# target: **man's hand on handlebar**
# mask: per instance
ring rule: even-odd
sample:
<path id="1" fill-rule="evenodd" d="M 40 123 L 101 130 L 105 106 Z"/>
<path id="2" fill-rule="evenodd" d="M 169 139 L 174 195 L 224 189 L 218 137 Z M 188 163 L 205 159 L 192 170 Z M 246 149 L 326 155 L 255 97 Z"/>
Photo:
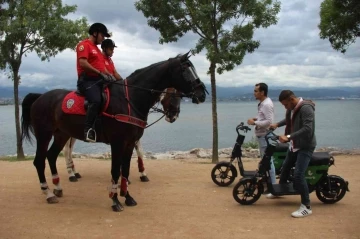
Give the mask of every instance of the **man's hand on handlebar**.
<path id="1" fill-rule="evenodd" d="M 269 129 L 276 130 L 274 129 L 278 128 L 278 124 L 274 123 L 276 124 L 270 124 Z"/>
<path id="2" fill-rule="evenodd" d="M 279 136 L 279 140 L 282 144 L 283 143 L 289 142 L 289 139 L 286 137 L 288 136 L 282 135 Z"/>

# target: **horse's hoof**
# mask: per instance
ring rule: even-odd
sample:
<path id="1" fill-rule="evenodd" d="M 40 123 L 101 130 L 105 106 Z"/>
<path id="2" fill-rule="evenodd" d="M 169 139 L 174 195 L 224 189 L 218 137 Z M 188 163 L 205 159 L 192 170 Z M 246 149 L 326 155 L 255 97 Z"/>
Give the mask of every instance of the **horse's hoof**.
<path id="1" fill-rule="evenodd" d="M 111 207 L 114 212 L 120 212 L 124 210 L 124 207 L 120 204 L 115 204 L 117 205 L 112 205 Z"/>
<path id="2" fill-rule="evenodd" d="M 137 204 L 137 202 L 130 196 L 128 196 L 125 201 L 125 204 L 128 206 L 136 206 Z"/>
<path id="3" fill-rule="evenodd" d="M 129 181 L 128 179 L 128 185 L 132 184 L 131 183 L 130 179 Z"/>
<path id="4" fill-rule="evenodd" d="M 77 182 L 78 180 L 76 176 L 70 176 L 69 179 L 70 182 Z"/>
<path id="5" fill-rule="evenodd" d="M 123 197 L 127 194 L 122 190 L 120 190 L 120 196 Z"/>
<path id="6" fill-rule="evenodd" d="M 54 204 L 59 202 L 58 198 L 55 196 L 47 198 L 47 202 L 50 204 Z"/>
<path id="7" fill-rule="evenodd" d="M 112 207 L 111 205 L 113 211 L 116 212 L 120 212 L 124 210 L 124 208 L 118 199 L 117 193 L 115 193 L 112 198 L 113 203 Z"/>
<path id="8" fill-rule="evenodd" d="M 54 189 L 53 192 L 57 197 L 62 197 L 63 195 L 63 191 L 62 190 Z"/>
<path id="9" fill-rule="evenodd" d="M 150 181 L 148 177 L 146 176 L 140 176 L 141 183 L 142 182 L 146 182 Z"/>
<path id="10" fill-rule="evenodd" d="M 82 177 L 79 173 L 75 173 L 75 177 L 78 178 L 82 178 Z"/>

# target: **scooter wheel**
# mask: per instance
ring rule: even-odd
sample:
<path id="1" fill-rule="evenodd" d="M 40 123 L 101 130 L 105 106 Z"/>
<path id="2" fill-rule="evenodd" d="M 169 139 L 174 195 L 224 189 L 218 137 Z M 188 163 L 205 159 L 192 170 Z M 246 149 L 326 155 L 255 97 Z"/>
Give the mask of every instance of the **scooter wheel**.
<path id="1" fill-rule="evenodd" d="M 211 172 L 211 177 L 214 183 L 219 186 L 224 187 L 231 185 L 234 181 L 237 174 L 236 168 L 231 164 L 228 162 L 220 162 L 215 165 Z"/>
<path id="2" fill-rule="evenodd" d="M 337 202 L 341 200 L 345 195 L 348 188 L 347 183 L 345 180 L 338 176 L 333 175 L 329 175 L 328 178 L 325 179 L 317 186 L 316 191 L 316 195 L 320 201 L 326 204 L 332 204 Z"/>
<path id="3" fill-rule="evenodd" d="M 252 180 L 254 179 L 248 178 L 243 178 L 237 183 L 233 189 L 233 196 L 235 200 L 239 203 L 243 205 L 249 205 L 255 203 L 261 196 L 264 190 L 263 185 L 262 183 Z"/>

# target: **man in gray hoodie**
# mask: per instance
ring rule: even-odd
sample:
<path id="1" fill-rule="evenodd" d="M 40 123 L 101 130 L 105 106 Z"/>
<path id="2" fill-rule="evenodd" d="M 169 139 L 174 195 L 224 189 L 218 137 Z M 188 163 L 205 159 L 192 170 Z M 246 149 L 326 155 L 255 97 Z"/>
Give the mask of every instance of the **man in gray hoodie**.
<path id="1" fill-rule="evenodd" d="M 286 109 L 286 118 L 279 122 L 270 126 L 272 128 L 276 129 L 277 127 L 286 126 L 284 135 L 279 136 L 279 141 L 283 143 L 290 142 L 289 148 L 280 177 L 280 183 L 287 183 L 287 182 L 291 168 L 295 164 L 294 179 L 294 188 L 301 194 L 301 205 L 299 209 L 291 214 L 294 217 L 304 217 L 312 214 L 312 210 L 310 204 L 309 191 L 305 177 L 305 173 L 316 146 L 315 127 L 315 105 L 312 101 L 304 100 L 295 96 L 293 92 L 289 90 L 283 90 L 279 96 L 279 100 Z"/>

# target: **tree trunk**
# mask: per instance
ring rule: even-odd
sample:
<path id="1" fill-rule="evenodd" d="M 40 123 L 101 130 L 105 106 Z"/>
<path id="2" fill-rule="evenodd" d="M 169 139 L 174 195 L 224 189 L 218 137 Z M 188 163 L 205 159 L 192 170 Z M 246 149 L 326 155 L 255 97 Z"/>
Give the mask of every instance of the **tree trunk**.
<path id="1" fill-rule="evenodd" d="M 218 163 L 218 133 L 217 114 L 217 108 L 216 85 L 215 74 L 216 64 L 212 62 L 211 61 L 210 68 L 211 84 L 212 104 L 212 110 L 213 130 L 213 138 L 212 157 L 212 163 Z"/>
<path id="2" fill-rule="evenodd" d="M 17 159 L 23 159 L 25 158 L 23 149 L 22 145 L 21 136 L 20 122 L 19 111 L 19 103 L 18 92 L 19 78 L 18 71 L 14 70 L 16 71 L 13 71 L 13 75 L 14 79 L 13 78 L 14 86 L 14 92 L 15 112 L 15 118 L 16 130 L 17 150 Z"/>

